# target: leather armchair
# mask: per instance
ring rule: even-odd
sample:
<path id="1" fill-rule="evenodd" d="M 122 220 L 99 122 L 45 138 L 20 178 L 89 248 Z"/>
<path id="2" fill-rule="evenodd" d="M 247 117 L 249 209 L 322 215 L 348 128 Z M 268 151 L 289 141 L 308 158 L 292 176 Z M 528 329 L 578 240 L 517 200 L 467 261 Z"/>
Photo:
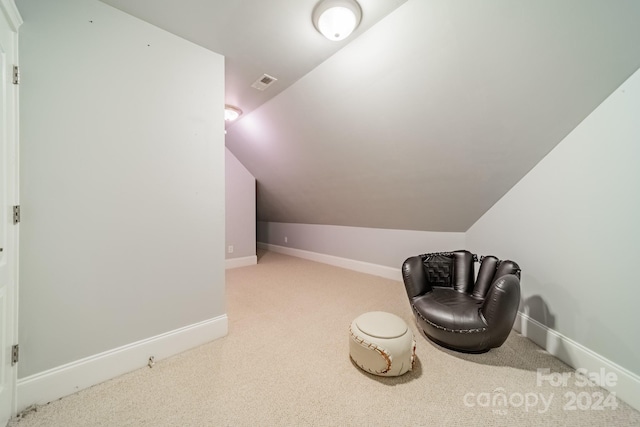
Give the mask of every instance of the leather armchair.
<path id="1" fill-rule="evenodd" d="M 427 337 L 438 344 L 458 351 L 480 353 L 503 345 L 513 326 L 520 300 L 520 269 L 517 263 L 509 260 L 502 261 L 493 256 L 481 257 L 477 277 L 475 277 L 475 265 L 478 260 L 478 256 L 464 249 L 452 252 L 431 253 L 408 258 L 403 264 L 402 271 L 405 286 L 418 326 L 422 328 Z"/>

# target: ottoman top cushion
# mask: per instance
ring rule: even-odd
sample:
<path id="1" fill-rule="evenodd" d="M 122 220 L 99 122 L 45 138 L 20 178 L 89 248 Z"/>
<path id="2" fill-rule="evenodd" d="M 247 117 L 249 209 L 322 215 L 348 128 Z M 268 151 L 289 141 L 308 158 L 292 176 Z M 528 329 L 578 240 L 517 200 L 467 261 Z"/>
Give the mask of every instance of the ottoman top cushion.
<path id="1" fill-rule="evenodd" d="M 390 313 L 377 311 L 375 312 L 368 312 L 361 315 L 355 320 L 356 325 L 361 331 L 370 336 L 378 338 L 383 338 L 387 339 L 400 337 L 406 333 L 408 328 L 405 322 L 399 317 Z"/>

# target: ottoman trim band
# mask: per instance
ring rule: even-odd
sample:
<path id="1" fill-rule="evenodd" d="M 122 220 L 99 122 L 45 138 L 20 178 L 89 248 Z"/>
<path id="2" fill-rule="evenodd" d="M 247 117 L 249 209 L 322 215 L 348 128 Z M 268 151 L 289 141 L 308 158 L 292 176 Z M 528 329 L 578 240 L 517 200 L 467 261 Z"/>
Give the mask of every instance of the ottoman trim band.
<path id="1" fill-rule="evenodd" d="M 384 349 L 373 343 L 367 341 L 363 338 L 355 334 L 350 325 L 349 330 L 351 338 L 357 343 L 363 347 L 371 349 L 375 351 L 380 354 L 386 363 L 386 367 L 383 371 L 371 371 L 379 374 L 384 374 L 388 372 L 391 368 L 392 363 L 392 359 L 391 354 Z M 368 369 L 366 369 L 370 371 L 372 370 Z"/>

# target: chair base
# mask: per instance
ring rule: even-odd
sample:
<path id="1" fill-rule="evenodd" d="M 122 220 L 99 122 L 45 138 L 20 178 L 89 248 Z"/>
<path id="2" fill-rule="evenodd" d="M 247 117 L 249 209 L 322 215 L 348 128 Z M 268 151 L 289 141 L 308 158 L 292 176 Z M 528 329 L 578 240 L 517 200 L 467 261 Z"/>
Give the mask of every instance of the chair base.
<path id="1" fill-rule="evenodd" d="M 470 350 L 457 348 L 447 344 L 430 336 L 423 330 L 420 330 L 426 338 L 435 344 L 446 349 L 462 353 L 471 354 L 481 354 L 486 353 L 492 349 L 489 348 L 477 350 Z"/>

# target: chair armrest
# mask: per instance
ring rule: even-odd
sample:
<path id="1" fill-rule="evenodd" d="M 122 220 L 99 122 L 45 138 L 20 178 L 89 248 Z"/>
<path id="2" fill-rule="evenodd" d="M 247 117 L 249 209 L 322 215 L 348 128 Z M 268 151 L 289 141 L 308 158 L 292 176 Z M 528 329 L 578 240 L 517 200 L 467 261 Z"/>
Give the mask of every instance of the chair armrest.
<path id="1" fill-rule="evenodd" d="M 492 340 L 497 347 L 502 344 L 512 329 L 520 302 L 520 283 L 518 277 L 513 274 L 507 274 L 495 280 L 489 289 L 485 299 L 481 308 L 481 312 L 486 321 L 488 326 L 491 331 Z"/>
<path id="2" fill-rule="evenodd" d="M 403 280 L 407 294 L 410 300 L 415 297 L 432 291 L 432 287 L 427 280 L 422 259 L 420 256 L 409 257 L 403 264 L 402 269 Z"/>

